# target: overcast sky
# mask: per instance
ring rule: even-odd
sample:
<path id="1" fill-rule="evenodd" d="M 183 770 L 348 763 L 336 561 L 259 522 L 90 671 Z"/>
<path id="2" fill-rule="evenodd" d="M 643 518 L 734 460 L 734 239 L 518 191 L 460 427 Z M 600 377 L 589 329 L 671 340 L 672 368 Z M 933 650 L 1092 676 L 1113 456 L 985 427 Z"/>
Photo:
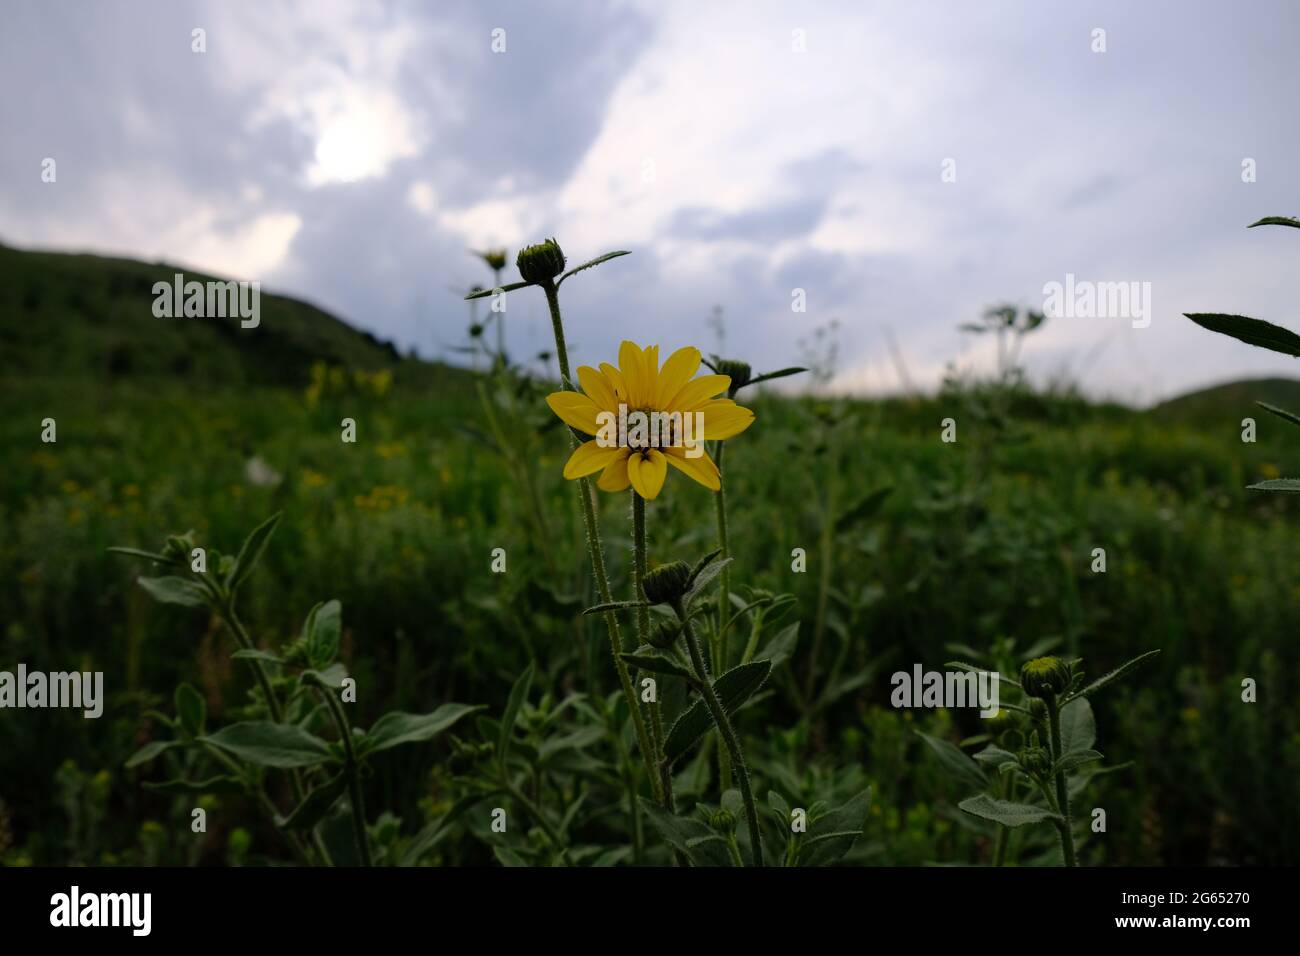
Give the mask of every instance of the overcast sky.
<path id="1" fill-rule="evenodd" d="M 837 388 L 886 392 L 900 387 L 890 337 L 917 386 L 936 387 L 947 363 L 987 368 L 991 346 L 955 330 L 997 301 L 1042 308 L 1046 282 L 1150 282 L 1152 319 L 1146 329 L 1125 318 L 1056 318 L 1024 346 L 1035 377 L 1074 376 L 1091 392 L 1143 403 L 1216 380 L 1294 371 L 1288 359 L 1211 335 L 1181 317 L 1182 311 L 1236 311 L 1300 328 L 1296 281 L 1300 237 L 1292 229 L 1244 227 L 1263 215 L 1300 213 L 1300 4 L 1292 2 L 699 2 L 248 2 L 0 0 L 0 241 L 17 246 L 106 252 L 200 267 L 305 298 L 374 333 L 433 356 L 462 338 L 467 311 L 451 290 L 490 279 L 466 249 L 558 238 L 573 264 L 615 247 L 635 253 L 565 283 L 567 318 L 578 362 L 610 360 L 621 338 L 717 350 L 710 309 L 724 307 L 726 351 L 763 369 L 799 360 L 799 342 L 833 319 L 840 320 Z M 507 326 L 515 355 L 532 354 L 550 343 L 542 298 L 532 290 L 510 298 Z M 57 182 L 41 182 L 44 158 L 56 159 Z M 192 52 L 194 28 L 206 31 L 206 53 Z M 792 311 L 793 290 L 805 290 L 806 312 Z M 1257 181 L 1242 182 L 1248 158 Z"/>

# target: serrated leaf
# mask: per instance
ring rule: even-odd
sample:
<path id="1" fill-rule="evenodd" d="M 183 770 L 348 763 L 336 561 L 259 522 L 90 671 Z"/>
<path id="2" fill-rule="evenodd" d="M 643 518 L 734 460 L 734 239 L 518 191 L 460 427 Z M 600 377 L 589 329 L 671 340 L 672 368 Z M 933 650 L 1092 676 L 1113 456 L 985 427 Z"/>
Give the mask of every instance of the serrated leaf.
<path id="1" fill-rule="evenodd" d="M 1144 662 L 1159 654 L 1162 650 L 1156 649 L 1140 655 L 1123 664 L 1089 684 L 1071 696 L 1073 698 L 1087 696 L 1100 690 L 1117 680 Z"/>
<path id="2" fill-rule="evenodd" d="M 1012 828 L 1047 821 L 1059 821 L 1063 819 L 1059 815 L 1040 807 L 994 799 L 985 793 L 961 801 L 958 805 L 961 810 L 978 817 Z"/>
<path id="3" fill-rule="evenodd" d="M 612 259 L 622 256 L 630 254 L 630 251 L 624 250 L 619 250 L 606 253 L 582 264 L 562 274 L 556 282 L 557 287 L 565 280 L 571 276 L 582 271 L 589 269 Z"/>
<path id="4" fill-rule="evenodd" d="M 380 752 L 403 744 L 430 740 L 445 731 L 470 714 L 484 709 L 484 707 L 457 703 L 445 703 L 432 712 L 425 714 L 414 714 L 394 711 L 382 715 L 365 736 L 362 745 L 366 753 Z"/>
<path id="5" fill-rule="evenodd" d="M 534 676 L 534 665 L 530 663 L 514 684 L 501 720 L 496 754 L 499 761 L 505 762 L 513 736 L 514 727 L 520 710 L 529 693 Z"/>
<path id="6" fill-rule="evenodd" d="M 1265 321 L 1238 315 L 1224 314 L 1196 313 L 1184 315 L 1203 328 L 1237 339 L 1251 345 L 1294 356 L 1300 356 L 1300 336 L 1289 330 Z"/>
<path id="7" fill-rule="evenodd" d="M 150 762 L 168 750 L 179 745 L 177 741 L 153 741 L 144 745 L 126 760 L 124 767 L 129 769 Z"/>
<path id="8" fill-rule="evenodd" d="M 232 592 L 249 577 L 262 555 L 281 518 L 281 513 L 277 512 L 254 529 L 245 540 L 230 571 L 227 586 Z"/>
<path id="9" fill-rule="evenodd" d="M 247 721 L 233 724 L 200 739 L 229 752 L 241 760 L 259 766 L 287 769 L 313 766 L 332 759 L 327 743 L 299 726 L 291 724 L 278 724 L 267 721 Z"/>
<path id="10" fill-rule="evenodd" d="M 207 592 L 196 582 L 176 576 L 166 576 L 162 577 L 139 577 L 136 582 L 158 602 L 190 607 L 201 607 L 207 603 Z"/>
<path id="11" fill-rule="evenodd" d="M 761 687 L 771 670 L 771 660 L 762 660 L 740 665 L 726 672 L 714 682 L 713 687 L 725 712 L 729 715 L 733 713 Z M 670 763 L 674 762 L 693 746 L 714 724 L 707 706 L 702 699 L 697 699 L 675 722 L 668 735 L 664 745 L 665 759 Z"/>
<path id="12" fill-rule="evenodd" d="M 940 763 L 951 776 L 965 787 L 984 789 L 988 784 L 988 778 L 978 764 L 969 756 L 949 741 L 918 731 L 917 735 L 926 743 L 939 759 Z"/>

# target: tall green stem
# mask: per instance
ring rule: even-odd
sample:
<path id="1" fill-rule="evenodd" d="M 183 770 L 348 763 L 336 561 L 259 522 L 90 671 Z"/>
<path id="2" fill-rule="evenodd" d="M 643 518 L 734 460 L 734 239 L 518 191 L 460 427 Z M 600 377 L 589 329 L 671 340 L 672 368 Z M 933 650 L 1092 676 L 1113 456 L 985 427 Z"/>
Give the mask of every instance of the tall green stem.
<path id="1" fill-rule="evenodd" d="M 352 732 L 341 704 L 333 690 L 317 677 L 312 681 L 325 702 L 337 729 L 345 754 L 344 772 L 347 780 L 354 833 L 360 863 L 364 868 L 373 866 L 369 841 L 358 765 L 353 747 Z"/>
<path id="2" fill-rule="evenodd" d="M 725 565 L 722 570 L 719 579 L 717 626 L 711 650 L 711 654 L 714 671 L 721 675 L 727 668 L 726 635 L 730 617 L 730 565 Z M 718 535 L 717 544 L 721 550 L 720 557 L 725 560 L 729 557 L 729 549 L 725 491 L 725 481 L 721 481 L 719 489 L 715 496 L 715 509 Z M 729 787 L 732 777 L 731 757 L 728 748 L 721 746 L 718 748 L 719 792 L 724 792 Z M 719 440 L 715 450 L 715 464 L 721 473 L 725 443 Z"/>
<path id="3" fill-rule="evenodd" d="M 1058 828 L 1065 865 L 1069 867 L 1077 866 L 1072 828 L 1072 822 L 1065 771 L 1058 770 L 1055 774 L 1055 780 L 1057 803 L 1063 822 L 1058 824 Z M 1062 751 L 1059 706 L 1055 696 L 1046 700 L 1050 729 L 1052 759 L 1054 764 L 1061 759 Z"/>
<path id="4" fill-rule="evenodd" d="M 643 583 L 647 570 L 646 500 L 633 488 L 631 492 L 633 519 L 634 580 L 634 600 L 644 601 Z M 656 702 L 645 704 L 650 716 L 650 740 L 655 765 L 662 767 L 663 757 L 663 729 L 656 695 Z M 648 606 L 640 606 L 637 611 L 637 630 L 638 646 L 644 645 L 649 639 L 650 627 Z M 660 786 L 661 801 L 667 807 L 672 802 L 671 775 L 661 773 Z"/>
<path id="5" fill-rule="evenodd" d="M 710 712 L 725 746 L 730 753 L 745 808 L 751 844 L 751 851 L 754 866 L 763 867 L 763 853 L 757 813 L 744 755 L 729 719 L 713 687 L 700 643 L 684 607 L 679 601 L 673 606 L 682 626 L 694 668 L 699 679 L 701 696 Z"/>
<path id="6" fill-rule="evenodd" d="M 656 769 L 653 750 L 626 663 L 620 655 L 623 651 L 621 635 L 616 615 L 612 610 L 604 613 L 613 660 L 622 689 L 631 713 L 639 746 L 656 802 L 663 803 L 661 779 Z M 611 605 L 614 601 L 605 568 L 599 531 L 589 478 L 579 478 L 579 497 L 586 531 L 589 555 L 600 602 Z M 542 285 L 551 316 L 562 385 L 565 389 L 576 391 L 572 383 L 557 289 L 551 280 Z M 571 444 L 576 446 L 577 438 L 571 437 Z"/>

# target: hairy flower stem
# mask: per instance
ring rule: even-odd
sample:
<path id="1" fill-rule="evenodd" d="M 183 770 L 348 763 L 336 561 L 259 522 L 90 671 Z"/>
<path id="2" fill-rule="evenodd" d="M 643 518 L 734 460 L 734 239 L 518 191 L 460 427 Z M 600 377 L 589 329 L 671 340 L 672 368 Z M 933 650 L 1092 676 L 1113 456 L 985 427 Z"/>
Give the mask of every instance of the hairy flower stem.
<path id="1" fill-rule="evenodd" d="M 652 749 L 642 713 L 638 705 L 627 666 L 620 655 L 623 649 L 617 617 L 612 610 L 604 613 L 614 663 L 624 695 L 630 710 L 638 743 L 656 802 L 663 804 L 661 779 L 656 770 Z M 600 602 L 607 604 L 614 603 L 605 568 L 599 531 L 589 479 L 584 477 L 578 480 L 580 502 L 586 531 L 589 555 Z M 562 386 L 568 390 L 576 391 L 571 381 L 569 364 L 556 286 L 552 280 L 541 285 L 545 293 L 551 317 Z M 576 445 L 576 437 L 571 437 L 571 443 Z"/>
<path id="2" fill-rule="evenodd" d="M 644 601 L 643 583 L 647 570 L 646 505 L 645 500 L 634 488 L 631 492 L 633 519 L 634 569 L 634 600 Z M 650 742 L 654 764 L 662 767 L 663 755 L 662 743 L 663 731 L 656 693 L 656 702 L 646 702 L 645 707 L 650 716 Z M 637 609 L 637 631 L 638 647 L 648 642 L 650 630 L 649 609 L 645 605 Z M 660 786 L 660 801 L 666 807 L 672 803 L 671 775 L 661 775 Z"/>
<path id="3" fill-rule="evenodd" d="M 344 773 L 347 779 L 354 834 L 360 865 L 364 867 L 373 867 L 360 780 L 359 768 L 353 747 L 352 732 L 337 695 L 317 677 L 313 682 L 325 702 L 338 731 L 345 755 Z"/>
<path id="4" fill-rule="evenodd" d="M 763 853 L 757 813 L 744 755 L 727 714 L 713 687 L 700 642 L 679 599 L 674 605 L 674 610 L 682 624 L 684 634 L 700 686 L 701 696 L 710 712 L 732 761 L 744 804 L 751 844 L 753 866 L 763 867 Z"/>
<path id="5" fill-rule="evenodd" d="M 1064 863 L 1068 868 L 1077 866 L 1072 829 L 1072 824 L 1066 775 L 1062 769 L 1055 772 L 1056 801 L 1063 821 L 1057 825 L 1061 843 Z M 1056 698 L 1052 696 L 1045 700 L 1049 719 L 1052 758 L 1054 763 L 1058 762 L 1062 756 L 1060 720 L 1060 710 Z"/>
<path id="6" fill-rule="evenodd" d="M 725 639 L 730 617 L 730 566 L 723 566 L 719 578 L 717 626 L 711 652 L 714 671 L 719 674 L 725 673 L 728 665 Z M 718 535 L 717 543 L 721 551 L 719 557 L 724 560 L 730 557 L 729 552 L 725 491 L 725 482 L 721 482 L 715 497 L 715 506 Z M 732 771 L 730 754 L 728 748 L 720 746 L 718 750 L 719 792 L 725 792 L 731 783 Z M 715 450 L 715 464 L 721 473 L 725 442 L 718 441 Z"/>

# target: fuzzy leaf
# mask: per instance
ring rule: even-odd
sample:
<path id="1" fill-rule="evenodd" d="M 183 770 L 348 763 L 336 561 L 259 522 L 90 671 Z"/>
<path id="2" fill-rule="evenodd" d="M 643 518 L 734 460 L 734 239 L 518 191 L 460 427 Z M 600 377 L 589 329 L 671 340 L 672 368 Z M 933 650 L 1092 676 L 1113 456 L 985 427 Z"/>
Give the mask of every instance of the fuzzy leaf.
<path id="1" fill-rule="evenodd" d="M 207 595 L 203 588 L 195 582 L 178 576 L 155 577 L 157 578 L 141 577 L 137 579 L 138 584 L 143 588 L 157 601 L 161 603 L 192 607 L 204 606 L 207 601 Z"/>
<path id="2" fill-rule="evenodd" d="M 341 606 L 339 600 L 332 600 L 314 607 L 308 618 L 307 647 L 309 660 L 315 669 L 324 669 L 333 661 L 338 651 L 341 632 Z"/>
<path id="3" fill-rule="evenodd" d="M 870 789 L 857 794 L 840 807 L 813 820 L 806 836 L 799 839 L 798 866 L 828 866 L 837 862 L 850 851 L 854 843 L 861 834 L 866 821 L 870 803 Z"/>
<path id="4" fill-rule="evenodd" d="M 127 759 L 124 766 L 129 769 L 150 762 L 166 751 L 179 745 L 177 741 L 153 741 L 144 745 Z"/>
<path id="5" fill-rule="evenodd" d="M 962 801 L 958 805 L 960 809 L 975 816 L 1012 828 L 1047 821 L 1062 821 L 1060 816 L 1046 809 L 1030 805 L 994 799 L 986 794 L 980 794 Z"/>
<path id="6" fill-rule="evenodd" d="M 1248 344 L 1294 356 L 1300 356 L 1300 336 L 1289 330 L 1265 321 L 1239 315 L 1198 313 L 1184 315 L 1203 328 L 1235 338 Z"/>
<path id="7" fill-rule="evenodd" d="M 688 609 L 719 575 L 734 559 L 730 558 L 715 558 L 702 568 L 694 575 L 690 588 L 683 597 L 683 605 Z"/>
<path id="8" fill-rule="evenodd" d="M 713 686 L 725 712 L 731 715 L 762 686 L 772 667 L 770 660 L 762 660 L 740 665 L 726 672 L 714 682 Z M 702 699 L 697 699 L 675 722 L 664 743 L 664 758 L 671 763 L 687 752 L 713 725 L 712 718 L 706 705 Z"/>
<path id="9" fill-rule="evenodd" d="M 1140 655 L 1123 664 L 1089 684 L 1070 697 L 1075 698 L 1090 695 L 1114 682 L 1142 663 L 1161 653 L 1159 648 Z"/>
<path id="10" fill-rule="evenodd" d="M 719 836 L 703 822 L 694 818 L 675 816 L 653 802 L 641 797 L 642 807 L 654 827 L 671 847 L 686 855 L 697 866 L 728 867 L 734 865 L 724 841 L 711 839 Z"/>
<path id="11" fill-rule="evenodd" d="M 916 731 L 918 735 L 937 755 L 942 765 L 954 779 L 966 787 L 984 789 L 988 784 L 988 778 L 978 764 L 969 756 L 949 741 Z"/>
<path id="12" fill-rule="evenodd" d="M 278 724 L 267 721 L 247 721 L 233 724 L 200 739 L 227 751 L 243 761 L 260 766 L 287 769 L 317 765 L 332 759 L 327 743 L 301 727 L 291 724 Z"/>
<path id="13" fill-rule="evenodd" d="M 365 736 L 362 746 L 366 754 L 389 749 L 403 744 L 430 740 L 451 727 L 465 716 L 483 709 L 483 707 L 456 703 L 445 703 L 432 712 L 425 714 L 414 714 L 394 711 L 382 715 Z"/>
<path id="14" fill-rule="evenodd" d="M 583 615 L 589 615 L 634 608 L 646 607 L 650 606 L 647 601 L 616 601 L 597 605 L 584 609 Z"/>
<path id="15" fill-rule="evenodd" d="M 694 679 L 692 673 L 663 651 L 650 645 L 643 645 L 632 653 L 623 653 L 619 656 L 630 666 L 653 673 L 675 676 L 690 680 Z"/>
<path id="16" fill-rule="evenodd" d="M 281 518 L 281 513 L 276 513 L 254 529 L 245 540 L 230 571 L 227 586 L 233 592 L 252 572 L 262 555 Z"/>
<path id="17" fill-rule="evenodd" d="M 979 674 L 992 672 L 985 668 L 981 668 L 964 662 L 956 661 L 950 661 L 945 664 L 946 668 L 959 670 Z M 1015 688 L 1019 690 L 1021 686 L 1019 682 L 1003 675 L 999 672 L 998 677 L 1000 684 Z"/>
<path id="18" fill-rule="evenodd" d="M 560 276 L 556 283 L 557 287 L 566 279 L 579 272 L 589 269 L 612 259 L 622 256 L 630 254 L 630 251 L 623 250 L 606 253 L 582 264 L 566 272 Z"/>
<path id="19" fill-rule="evenodd" d="M 1248 490 L 1255 490 L 1279 493 L 1300 493 L 1300 479 L 1275 479 L 1267 480 L 1246 486 Z"/>
<path id="20" fill-rule="evenodd" d="M 1295 228 L 1300 228 L 1300 220 L 1291 217 L 1279 216 L 1269 216 L 1260 219 L 1256 222 L 1251 224 L 1248 228 L 1254 228 L 1263 225 L 1276 225 L 1287 226 Z"/>
<path id="21" fill-rule="evenodd" d="M 1096 728 L 1094 715 L 1087 699 L 1082 697 L 1076 697 L 1061 707 L 1059 720 L 1060 720 L 1062 754 L 1066 756 L 1078 752 L 1086 752 L 1094 745 L 1096 738 Z"/>
<path id="22" fill-rule="evenodd" d="M 1071 772 L 1086 764 L 1104 759 L 1102 754 L 1095 750 L 1085 750 L 1067 751 L 1063 757 L 1054 765 L 1053 772 Z"/>

